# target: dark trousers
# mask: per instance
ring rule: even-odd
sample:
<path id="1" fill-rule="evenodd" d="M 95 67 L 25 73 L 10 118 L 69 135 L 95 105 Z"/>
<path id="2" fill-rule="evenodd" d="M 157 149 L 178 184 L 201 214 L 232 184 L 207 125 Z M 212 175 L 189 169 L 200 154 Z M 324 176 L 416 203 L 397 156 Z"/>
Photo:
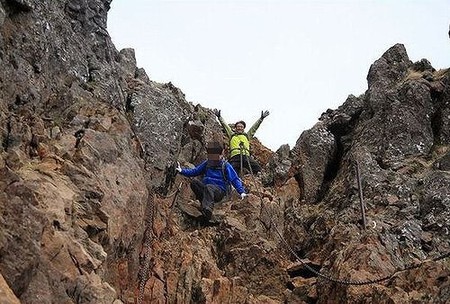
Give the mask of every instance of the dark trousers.
<path id="1" fill-rule="evenodd" d="M 255 175 L 262 170 L 259 164 L 251 157 L 246 155 L 242 155 L 242 164 L 243 168 L 245 168 Z M 241 155 L 239 154 L 230 158 L 229 162 L 233 167 L 238 175 L 241 175 Z"/>
<path id="2" fill-rule="evenodd" d="M 190 186 L 195 195 L 197 199 L 201 202 L 202 208 L 204 210 L 212 211 L 213 207 L 214 207 L 214 203 L 221 201 L 225 195 L 224 191 L 220 187 L 216 185 L 210 184 L 205 185 L 203 182 L 197 179 L 192 179 Z"/>

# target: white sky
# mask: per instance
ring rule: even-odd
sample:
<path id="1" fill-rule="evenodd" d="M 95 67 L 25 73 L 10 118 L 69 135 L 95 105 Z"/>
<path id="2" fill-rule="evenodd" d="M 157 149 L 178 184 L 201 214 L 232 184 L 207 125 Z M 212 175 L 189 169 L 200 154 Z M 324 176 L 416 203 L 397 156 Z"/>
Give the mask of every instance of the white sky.
<path id="1" fill-rule="evenodd" d="M 185 93 L 187 101 L 209 108 L 221 109 L 223 118 L 230 123 L 243 119 L 247 124 L 247 130 L 260 115 L 262 109 L 272 112 L 262 124 L 256 134 L 262 143 L 274 151 L 287 142 L 292 149 L 301 133 L 315 124 L 322 113 L 329 108 L 335 109 L 343 103 L 349 94 L 360 95 L 367 89 L 366 77 L 371 64 L 396 43 L 404 43 L 410 59 L 414 62 L 426 57 L 436 69 L 450 68 L 450 40 L 448 35 L 450 19 L 450 0 L 330 0 L 326 1 L 286 0 L 269 1 L 255 0 L 196 0 L 113 0 L 108 16 L 108 30 L 117 49 L 135 48 L 137 65 L 145 69 L 151 80 L 162 83 L 171 82 Z"/>

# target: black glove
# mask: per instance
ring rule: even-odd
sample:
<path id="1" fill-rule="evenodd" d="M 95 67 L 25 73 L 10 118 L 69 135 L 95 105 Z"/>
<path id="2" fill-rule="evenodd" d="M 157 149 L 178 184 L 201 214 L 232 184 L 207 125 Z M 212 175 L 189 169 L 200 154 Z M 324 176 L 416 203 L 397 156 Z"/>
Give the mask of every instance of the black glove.
<path id="1" fill-rule="evenodd" d="M 269 115 L 270 114 L 269 111 L 265 110 L 267 111 L 261 111 L 261 119 L 263 119 Z"/>
<path id="2" fill-rule="evenodd" d="M 221 111 L 216 109 L 213 110 L 214 114 L 218 117 L 216 118 L 220 118 L 221 114 Z"/>

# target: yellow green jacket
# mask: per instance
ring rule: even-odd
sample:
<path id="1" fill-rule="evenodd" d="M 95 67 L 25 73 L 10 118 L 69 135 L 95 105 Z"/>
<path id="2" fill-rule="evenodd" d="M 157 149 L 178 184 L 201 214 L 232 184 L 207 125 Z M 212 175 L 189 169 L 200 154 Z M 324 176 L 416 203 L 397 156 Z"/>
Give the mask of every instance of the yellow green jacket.
<path id="1" fill-rule="evenodd" d="M 254 135 L 256 131 L 259 127 L 263 120 L 263 119 L 259 118 L 252 126 L 249 130 L 250 131 L 239 134 L 235 133 L 231 128 L 224 120 L 220 115 L 219 121 L 223 128 L 224 128 L 228 138 L 229 138 L 229 142 L 230 158 L 236 155 L 239 155 L 241 150 L 240 145 L 242 141 L 243 145 L 242 151 L 243 155 L 250 155 L 250 145 L 249 141 Z"/>

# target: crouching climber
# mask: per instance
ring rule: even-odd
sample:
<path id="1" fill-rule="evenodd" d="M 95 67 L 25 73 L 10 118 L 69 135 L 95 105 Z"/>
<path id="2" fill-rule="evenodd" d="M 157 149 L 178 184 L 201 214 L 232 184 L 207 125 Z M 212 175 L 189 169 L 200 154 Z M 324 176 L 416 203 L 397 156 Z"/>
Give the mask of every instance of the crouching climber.
<path id="1" fill-rule="evenodd" d="M 202 211 L 203 215 L 208 222 L 211 218 L 214 204 L 222 200 L 227 192 L 229 184 L 233 185 L 233 186 L 240 195 L 241 199 L 245 199 L 246 195 L 242 182 L 231 165 L 223 159 L 223 145 L 219 142 L 211 142 L 207 144 L 207 159 L 193 169 L 185 168 L 181 168 L 179 162 L 175 170 L 184 176 L 191 177 L 202 175 L 203 176 L 202 180 L 196 179 L 192 179 L 190 186 L 196 197 L 201 203 Z"/>

